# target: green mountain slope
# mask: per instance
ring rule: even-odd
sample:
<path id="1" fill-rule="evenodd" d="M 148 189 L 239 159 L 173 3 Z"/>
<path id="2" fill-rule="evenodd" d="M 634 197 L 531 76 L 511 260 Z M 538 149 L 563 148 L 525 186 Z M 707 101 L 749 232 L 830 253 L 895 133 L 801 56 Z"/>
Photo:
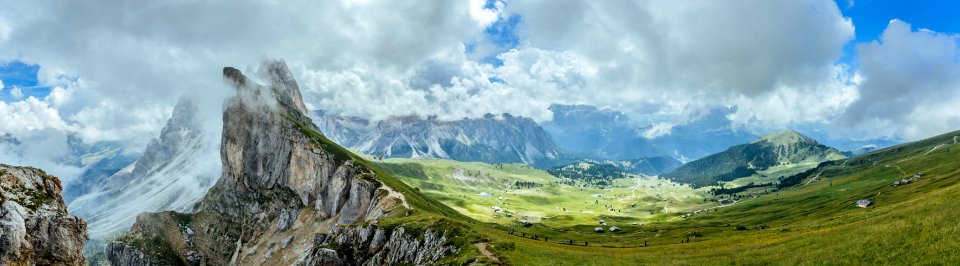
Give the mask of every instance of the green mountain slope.
<path id="1" fill-rule="evenodd" d="M 787 167 L 808 165 L 812 167 L 821 162 L 845 158 L 838 150 L 821 144 L 810 138 L 792 131 L 783 131 L 762 137 L 749 143 L 731 147 L 725 151 L 690 162 L 662 176 L 678 182 L 687 183 L 697 186 L 706 186 L 713 185 L 720 181 L 731 181 L 738 178 L 750 176 L 756 173 L 775 167 Z"/>

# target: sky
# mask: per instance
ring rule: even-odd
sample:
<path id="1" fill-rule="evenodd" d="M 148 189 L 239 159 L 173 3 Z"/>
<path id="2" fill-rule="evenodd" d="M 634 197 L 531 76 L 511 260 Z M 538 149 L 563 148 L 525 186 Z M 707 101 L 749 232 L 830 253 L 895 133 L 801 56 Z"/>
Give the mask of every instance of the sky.
<path id="1" fill-rule="evenodd" d="M 915 140 L 960 128 L 960 61 L 958 41 L 960 30 L 960 5 L 955 1 L 812 0 L 808 1 L 583 1 L 549 0 L 513 1 L 487 0 L 416 2 L 379 0 L 335 1 L 152 1 L 144 4 L 125 1 L 0 1 L 0 90 L 0 132 L 21 136 L 57 133 L 76 134 L 88 142 L 111 140 L 145 143 L 159 132 L 181 94 L 195 99 L 214 113 L 230 93 L 219 74 L 224 65 L 252 72 L 263 58 L 283 58 L 295 73 L 308 107 L 376 119 L 413 113 L 451 119 L 506 112 L 543 121 L 551 120 L 550 104 L 587 104 L 626 112 L 638 127 L 656 130 L 638 134 L 651 139 L 671 133 L 671 128 L 699 119 L 719 108 L 737 110 L 726 117 L 734 128 L 761 133 L 784 129 L 815 131 L 834 139 L 884 139 Z"/>

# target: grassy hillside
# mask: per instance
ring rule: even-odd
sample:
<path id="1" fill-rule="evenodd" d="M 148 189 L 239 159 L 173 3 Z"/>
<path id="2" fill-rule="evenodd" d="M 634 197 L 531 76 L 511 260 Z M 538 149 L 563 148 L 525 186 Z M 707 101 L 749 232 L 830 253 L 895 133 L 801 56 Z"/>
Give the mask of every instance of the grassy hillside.
<path id="1" fill-rule="evenodd" d="M 499 222 L 469 224 L 471 228 L 499 260 L 518 265 L 726 264 L 794 264 L 811 265 L 834 264 L 960 264 L 960 243 L 953 236 L 960 235 L 960 215 L 952 211 L 960 196 L 960 148 L 956 141 L 960 132 L 952 132 L 935 138 L 876 151 L 857 157 L 823 164 L 805 175 L 797 176 L 796 185 L 770 194 L 699 212 L 689 218 L 663 217 L 637 225 L 625 224 L 621 232 L 593 233 L 591 229 L 597 225 L 586 219 L 580 224 L 550 226 L 546 223 L 529 227 Z M 408 176 L 399 178 L 447 205 L 452 200 L 443 198 L 444 193 L 425 188 L 427 184 L 452 184 L 430 174 L 440 166 L 427 166 L 421 171 L 406 169 L 411 174 L 423 173 L 418 181 Z M 922 171 L 924 176 L 907 185 L 892 186 L 892 182 Z M 857 199 L 871 199 L 875 204 L 867 209 L 853 206 Z M 451 162 L 446 166 L 455 168 L 459 163 Z M 518 170 L 517 175 L 523 177 L 527 174 Z M 623 203 L 640 200 L 635 197 Z M 424 165 L 419 162 L 401 162 Z"/>
<path id="2" fill-rule="evenodd" d="M 722 181 L 732 181 L 740 178 L 754 176 L 768 176 L 780 174 L 791 174 L 814 167 L 821 162 L 845 158 L 839 151 L 821 144 L 812 139 L 792 131 L 784 131 L 765 136 L 746 144 L 734 146 L 725 151 L 690 162 L 662 176 L 678 182 L 688 183 L 697 187 L 714 185 Z"/>
<path id="3" fill-rule="evenodd" d="M 606 220 L 612 225 L 628 226 L 635 222 L 639 224 L 675 218 L 678 214 L 714 205 L 704 198 L 704 193 L 686 186 L 653 177 L 620 173 L 622 178 L 610 179 L 610 185 L 596 186 L 594 181 L 555 177 L 544 171 L 520 164 L 490 164 L 474 162 L 461 162 L 437 159 L 402 159 L 396 158 L 387 160 L 378 166 L 430 198 L 434 198 L 456 210 L 476 220 L 506 226 L 519 225 L 518 220 L 528 220 L 536 227 L 563 228 L 598 224 L 598 220 Z M 593 226 L 580 228 L 585 232 L 592 232 Z"/>

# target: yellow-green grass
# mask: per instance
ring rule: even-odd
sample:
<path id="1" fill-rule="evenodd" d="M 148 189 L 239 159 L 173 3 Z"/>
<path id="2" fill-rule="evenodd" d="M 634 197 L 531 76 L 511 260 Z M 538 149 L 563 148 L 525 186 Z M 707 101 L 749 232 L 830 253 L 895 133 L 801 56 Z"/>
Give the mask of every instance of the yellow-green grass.
<path id="1" fill-rule="evenodd" d="M 880 264 L 897 265 L 931 264 L 952 265 L 960 264 L 960 215 L 956 210 L 960 201 L 960 145 L 952 144 L 933 150 L 935 143 L 920 143 L 887 149 L 819 168 L 817 181 L 803 182 L 798 186 L 684 219 L 665 219 L 659 222 L 653 221 L 642 226 L 628 227 L 621 234 L 581 232 L 594 227 L 592 223 L 579 226 L 550 227 L 545 224 L 528 228 L 502 223 L 473 223 L 466 225 L 484 241 L 490 241 L 488 248 L 502 260 L 515 265 L 621 265 L 644 264 L 739 265 L 793 264 L 818 265 Z M 925 176 L 908 185 L 894 187 L 891 183 L 904 177 L 897 167 L 907 173 L 924 172 Z M 875 204 L 867 208 L 853 206 L 857 199 L 871 199 Z M 576 240 L 577 246 L 558 243 L 568 239 Z M 518 233 L 512 236 L 505 231 L 512 228 Z M 590 246 L 583 246 L 583 240 L 590 241 Z M 529 237 L 534 234 L 538 236 L 536 240 Z"/>
<path id="2" fill-rule="evenodd" d="M 816 163 L 799 163 L 801 164 L 782 165 L 774 166 L 747 177 L 740 178 L 724 183 L 725 187 L 730 188 L 738 187 L 746 185 L 751 182 L 756 184 L 769 183 L 777 183 L 780 177 L 790 176 L 818 166 Z"/>
<path id="3" fill-rule="evenodd" d="M 599 220 L 604 220 L 610 226 L 617 226 L 625 229 L 635 223 L 639 224 L 674 219 L 681 214 L 716 205 L 706 200 L 703 191 L 654 177 L 631 175 L 627 178 L 617 179 L 611 187 L 602 188 L 576 183 L 572 184 L 560 182 L 565 180 L 522 164 L 504 164 L 498 165 L 473 162 L 461 162 L 437 159 L 389 159 L 379 165 L 404 182 L 416 188 L 422 193 L 447 205 L 463 214 L 480 221 L 505 225 L 516 225 L 518 220 L 527 220 L 539 227 L 558 228 L 557 230 L 575 230 L 567 227 L 586 225 L 599 225 Z M 537 185 L 529 187 L 516 187 L 514 182 L 529 182 Z M 593 232 L 593 226 L 576 229 L 585 232 Z M 493 206 L 502 208 L 503 212 L 494 212 Z"/>

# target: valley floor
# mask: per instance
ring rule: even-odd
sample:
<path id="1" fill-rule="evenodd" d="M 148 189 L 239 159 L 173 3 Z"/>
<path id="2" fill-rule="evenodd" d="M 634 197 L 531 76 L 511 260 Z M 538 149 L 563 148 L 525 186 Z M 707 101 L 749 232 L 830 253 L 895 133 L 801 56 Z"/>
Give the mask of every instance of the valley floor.
<path id="1" fill-rule="evenodd" d="M 695 210 L 713 207 L 716 203 L 708 201 L 703 189 L 693 189 L 688 186 L 651 176 L 630 175 L 626 178 L 616 179 L 611 186 L 600 187 L 555 177 L 544 171 L 520 164 L 492 164 L 434 159 L 387 159 L 381 166 L 404 182 L 460 212 L 479 221 L 508 226 L 519 225 L 518 221 L 524 220 L 543 228 L 575 228 L 583 233 L 593 233 L 594 226 L 600 226 L 601 219 L 606 223 L 605 230 L 610 226 L 616 226 L 626 231 L 632 231 L 647 223 L 677 219 L 681 215 Z M 582 225 L 595 225 L 584 229 Z"/>

